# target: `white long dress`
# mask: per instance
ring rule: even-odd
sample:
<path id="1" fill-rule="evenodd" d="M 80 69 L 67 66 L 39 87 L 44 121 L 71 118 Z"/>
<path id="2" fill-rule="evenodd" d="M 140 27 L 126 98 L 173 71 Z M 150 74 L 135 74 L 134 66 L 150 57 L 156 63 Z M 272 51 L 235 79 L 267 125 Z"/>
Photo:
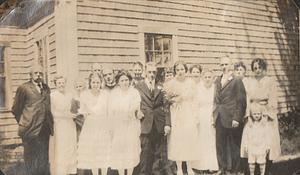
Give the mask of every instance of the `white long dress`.
<path id="1" fill-rule="evenodd" d="M 77 168 L 76 154 L 77 148 L 77 139 L 76 126 L 73 120 L 72 115 L 70 111 L 71 107 L 71 99 L 72 99 L 70 94 L 64 94 L 58 91 L 51 92 L 51 110 L 53 115 L 54 121 L 54 135 L 50 137 L 49 146 L 49 155 L 50 163 L 51 175 L 72 174 L 76 174 Z"/>
<path id="2" fill-rule="evenodd" d="M 140 120 L 135 117 L 135 111 L 140 109 L 140 105 L 141 99 L 139 92 L 135 89 L 131 87 L 128 90 L 124 91 L 119 88 L 114 89 L 111 94 L 111 100 L 109 110 L 110 116 L 112 123 L 112 132 L 113 134 L 110 164 L 113 169 L 122 169 L 133 168 L 139 163 L 141 150 L 140 139 L 139 137 L 141 132 Z"/>
<path id="3" fill-rule="evenodd" d="M 110 137 L 108 125 L 109 126 L 108 120 L 107 109 L 108 97 L 105 91 L 100 92 L 99 96 L 93 95 L 89 90 L 82 93 L 82 98 L 81 102 L 83 102 L 82 109 L 86 115 L 84 123 L 79 137 L 78 146 L 78 168 L 83 169 L 108 168 L 108 164 L 109 158 Z"/>
<path id="4" fill-rule="evenodd" d="M 197 88 L 198 94 L 197 99 L 199 106 L 199 110 L 197 111 L 199 119 L 199 135 L 197 141 L 198 139 L 199 145 L 198 150 L 199 154 L 198 156 L 199 160 L 191 163 L 192 168 L 194 168 L 200 170 L 218 170 L 218 165 L 216 149 L 216 133 L 215 128 L 213 125 L 213 101 L 215 88 L 213 84 L 210 88 L 206 88 L 203 84 L 204 83 L 198 83 Z"/>
<path id="5" fill-rule="evenodd" d="M 267 123 L 268 127 L 270 128 L 268 133 L 268 137 L 269 137 L 271 141 L 270 146 L 271 144 L 269 158 L 271 160 L 275 160 L 279 157 L 281 153 L 280 140 L 279 127 L 277 115 L 278 111 L 278 100 L 277 102 L 278 94 L 278 90 L 276 82 L 276 79 L 266 76 L 259 80 L 255 78 L 248 78 L 247 81 L 247 86 L 246 90 L 247 94 L 247 116 L 249 116 L 250 111 L 249 109 L 252 103 L 255 103 L 261 106 L 264 110 L 263 114 L 268 116 L 270 119 Z"/>
<path id="6" fill-rule="evenodd" d="M 171 116 L 171 132 L 168 139 L 168 159 L 175 161 L 194 161 L 199 159 L 197 151 L 198 149 L 197 141 L 198 137 L 198 125 L 199 121 L 195 112 L 196 108 L 195 96 L 196 94 L 195 86 L 195 82 L 188 78 L 181 82 L 174 78 L 165 84 L 165 90 L 169 93 L 179 95 L 175 99 L 176 102 L 172 104 L 170 108 Z"/>

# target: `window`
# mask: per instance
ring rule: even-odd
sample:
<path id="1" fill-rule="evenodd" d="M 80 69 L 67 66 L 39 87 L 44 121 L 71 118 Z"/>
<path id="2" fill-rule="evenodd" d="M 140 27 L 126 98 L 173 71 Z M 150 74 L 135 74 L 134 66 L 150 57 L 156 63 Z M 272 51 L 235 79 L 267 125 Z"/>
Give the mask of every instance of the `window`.
<path id="1" fill-rule="evenodd" d="M 156 63 L 158 67 L 163 67 L 170 66 L 170 65 L 172 58 L 172 35 L 155 34 L 149 33 L 145 33 L 145 38 L 144 36 L 145 42 L 145 53 L 146 63 L 151 61 Z"/>
<path id="2" fill-rule="evenodd" d="M 36 40 L 37 61 L 40 66 L 42 66 L 43 69 L 44 79 L 45 82 L 48 82 L 48 70 L 47 53 L 47 48 L 46 37 L 45 37 L 41 39 L 37 41 Z"/>
<path id="3" fill-rule="evenodd" d="M 5 58 L 4 60 L 5 52 L 5 48 L 4 46 L 0 46 L 0 108 L 5 108 L 6 106 L 6 79 L 5 72 L 6 74 L 5 69 Z"/>

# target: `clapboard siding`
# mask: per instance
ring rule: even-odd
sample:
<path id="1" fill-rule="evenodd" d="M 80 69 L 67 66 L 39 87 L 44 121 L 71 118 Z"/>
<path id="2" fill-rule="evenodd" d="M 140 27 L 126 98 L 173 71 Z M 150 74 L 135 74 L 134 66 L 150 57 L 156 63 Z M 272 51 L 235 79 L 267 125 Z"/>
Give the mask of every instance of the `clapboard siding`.
<path id="1" fill-rule="evenodd" d="M 3 42 L 8 43 L 10 50 L 8 57 L 10 64 L 10 82 L 12 94 L 10 95 L 12 99 L 15 94 L 16 90 L 20 85 L 29 80 L 29 75 L 30 67 L 36 57 L 37 52 L 35 42 L 43 37 L 47 37 L 49 45 L 47 46 L 48 52 L 55 53 L 51 55 L 51 59 L 52 69 L 50 69 L 51 73 L 56 72 L 55 45 L 55 32 L 54 15 L 50 15 L 41 20 L 33 26 L 27 29 L 20 29 L 0 28 L 0 43 Z M 21 141 L 17 134 L 17 130 L 18 126 L 16 121 L 12 115 L 9 110 L 0 112 L 0 145 L 20 144 Z"/>
<path id="2" fill-rule="evenodd" d="M 222 26 L 222 23 L 219 22 L 224 22 L 228 23 L 227 27 L 238 28 L 242 29 L 246 27 L 251 31 L 265 31 L 264 28 L 269 27 L 266 31 L 272 32 L 272 28 L 284 29 L 282 27 L 278 22 L 276 23 L 268 21 L 261 21 L 254 19 L 249 19 L 245 20 L 242 16 L 233 17 L 231 16 L 224 16 L 220 17 L 220 14 L 217 15 L 200 12 L 175 11 L 169 10 L 171 9 L 159 8 L 143 7 L 124 4 L 100 1 L 101 2 L 94 2 L 90 4 L 86 4 L 80 3 L 78 7 L 78 12 L 82 13 L 86 13 L 85 9 L 87 9 L 93 14 L 113 16 L 122 16 L 125 18 L 143 18 L 146 20 L 168 20 L 169 22 L 180 23 L 193 23 L 218 26 Z M 118 11 L 120 13 L 111 13 L 114 11 Z M 200 6 L 198 10 L 201 10 Z M 191 2 L 186 3 L 187 4 Z"/>
<path id="3" fill-rule="evenodd" d="M 176 28 L 178 59 L 182 59 L 189 63 L 200 63 L 208 67 L 218 70 L 218 65 L 219 57 L 226 55 L 231 55 L 236 59 L 242 59 L 247 65 L 247 74 L 251 77 L 250 64 L 252 59 L 258 57 L 262 57 L 268 60 L 269 67 L 268 74 L 278 79 L 279 94 L 279 108 L 280 112 L 284 112 L 288 110 L 291 105 L 297 106 L 297 89 L 300 83 L 297 74 L 299 71 L 299 45 L 299 33 L 298 29 L 290 28 L 281 21 L 286 20 L 298 27 L 298 9 L 291 2 L 287 4 L 288 0 L 270 1 L 248 1 L 228 0 L 224 1 L 214 0 L 185 1 L 171 0 L 152 1 L 148 0 L 137 0 L 133 1 L 123 0 L 78 0 L 77 9 L 78 33 L 78 51 L 79 67 L 81 74 L 88 74 L 91 64 L 97 62 L 115 67 L 119 64 L 129 67 L 131 63 L 137 60 L 143 61 L 140 57 L 140 52 L 141 48 L 139 38 L 139 30 L 140 26 L 163 26 Z"/>

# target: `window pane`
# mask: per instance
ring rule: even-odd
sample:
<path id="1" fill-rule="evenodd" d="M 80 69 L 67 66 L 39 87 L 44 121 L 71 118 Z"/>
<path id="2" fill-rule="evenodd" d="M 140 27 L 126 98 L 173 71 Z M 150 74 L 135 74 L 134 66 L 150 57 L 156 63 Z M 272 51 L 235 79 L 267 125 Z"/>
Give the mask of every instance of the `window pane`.
<path id="1" fill-rule="evenodd" d="M 4 63 L 2 62 L 0 62 L 0 76 L 4 76 L 5 71 L 4 67 Z"/>
<path id="2" fill-rule="evenodd" d="M 0 107 L 5 107 L 5 77 L 0 77 Z"/>
<path id="3" fill-rule="evenodd" d="M 155 40 L 154 45 L 155 47 L 155 51 L 161 51 L 162 49 L 162 43 L 163 39 L 162 36 L 155 36 Z"/>
<path id="4" fill-rule="evenodd" d="M 156 52 L 155 55 L 155 61 L 157 65 L 158 66 L 162 66 L 163 61 L 162 58 L 162 52 Z"/>
<path id="5" fill-rule="evenodd" d="M 154 56 L 152 52 L 146 52 L 146 57 L 145 55 L 146 59 L 146 62 L 150 62 L 154 61 Z"/>
<path id="6" fill-rule="evenodd" d="M 153 50 L 153 36 L 150 34 L 145 34 L 145 51 L 149 51 L 148 50 L 150 51 Z"/>
<path id="7" fill-rule="evenodd" d="M 165 51 L 169 51 L 171 47 L 171 38 L 164 38 L 163 43 L 163 50 Z"/>
<path id="8" fill-rule="evenodd" d="M 164 52 L 163 59 L 163 65 L 166 66 L 170 64 L 171 60 L 171 53 L 169 52 L 165 53 Z"/>
<path id="9" fill-rule="evenodd" d="M 4 61 L 4 53 L 5 47 L 4 46 L 0 46 L 0 62 Z"/>

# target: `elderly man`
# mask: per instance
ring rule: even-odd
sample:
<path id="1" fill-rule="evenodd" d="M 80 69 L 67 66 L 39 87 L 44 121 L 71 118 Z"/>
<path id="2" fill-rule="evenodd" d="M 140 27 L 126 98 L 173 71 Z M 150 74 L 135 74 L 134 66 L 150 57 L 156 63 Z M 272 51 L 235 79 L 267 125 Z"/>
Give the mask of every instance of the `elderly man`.
<path id="1" fill-rule="evenodd" d="M 227 172 L 235 174 L 239 173 L 240 169 L 240 149 L 242 130 L 242 119 L 245 114 L 246 106 L 246 94 L 244 86 L 242 80 L 234 76 L 231 70 L 233 68 L 231 60 L 229 57 L 223 57 L 220 61 L 220 66 L 223 74 L 216 79 L 216 89 L 214 101 L 215 104 L 214 115 L 216 130 L 216 138 L 217 156 L 220 168 L 223 174 L 227 173 Z"/>
<path id="2" fill-rule="evenodd" d="M 35 64 L 30 71 L 30 81 L 27 82 L 18 87 L 15 97 L 13 106 L 12 111 L 19 125 L 18 134 L 22 138 L 24 149 L 24 158 L 26 169 L 28 174 L 33 175 L 48 175 L 49 173 L 48 146 L 50 134 L 53 134 L 53 118 L 50 109 L 50 90 L 48 86 L 43 81 L 43 74 L 41 66 Z"/>
<path id="3" fill-rule="evenodd" d="M 140 92 L 141 98 L 141 110 L 144 116 L 144 117 L 141 121 L 141 134 L 140 138 L 141 142 L 141 150 L 140 161 L 139 166 L 135 169 L 134 174 L 137 175 L 170 175 L 175 174 L 175 170 L 174 166 L 175 164 L 167 160 L 166 145 L 166 136 L 170 131 L 170 116 L 169 112 L 163 109 L 164 95 L 160 87 L 156 83 L 155 81 L 157 73 L 157 69 L 154 63 L 151 62 L 146 64 L 146 68 L 145 70 L 146 76 L 145 80 L 138 83 L 135 87 Z"/>

